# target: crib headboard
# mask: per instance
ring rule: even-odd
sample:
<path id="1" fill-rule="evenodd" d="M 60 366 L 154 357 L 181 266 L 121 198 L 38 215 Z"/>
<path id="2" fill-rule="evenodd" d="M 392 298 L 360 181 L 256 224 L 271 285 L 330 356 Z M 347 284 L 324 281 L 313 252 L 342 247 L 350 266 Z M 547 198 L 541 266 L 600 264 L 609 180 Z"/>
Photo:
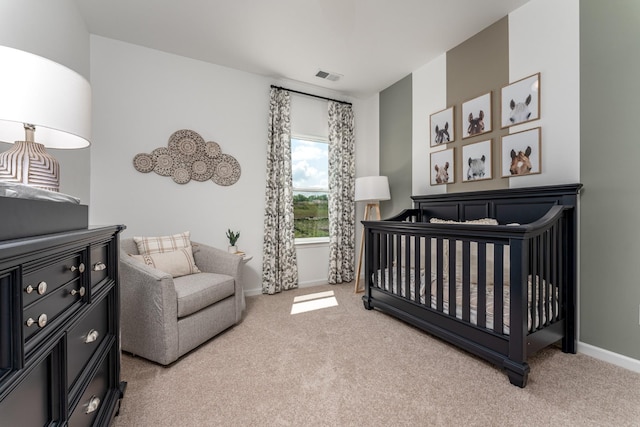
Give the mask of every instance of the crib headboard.
<path id="1" fill-rule="evenodd" d="M 428 222 L 432 217 L 450 220 L 461 221 L 483 218 L 496 218 L 500 224 L 515 223 L 525 224 L 530 223 L 542 217 L 554 205 L 577 206 L 577 198 L 583 184 L 560 185 L 467 192 L 451 193 L 434 195 L 412 196 L 414 207 L 420 211 L 422 222 Z"/>

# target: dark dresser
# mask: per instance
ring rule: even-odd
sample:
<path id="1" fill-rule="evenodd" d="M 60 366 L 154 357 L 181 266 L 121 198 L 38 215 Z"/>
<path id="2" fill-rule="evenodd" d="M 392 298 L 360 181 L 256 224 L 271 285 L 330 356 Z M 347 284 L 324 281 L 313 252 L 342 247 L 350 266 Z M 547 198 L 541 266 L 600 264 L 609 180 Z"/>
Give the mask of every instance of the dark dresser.
<path id="1" fill-rule="evenodd" d="M 108 426 L 118 411 L 126 384 L 120 377 L 118 253 L 119 235 L 125 226 L 107 226 L 103 227 L 88 227 L 21 238 L 0 239 L 0 426 Z"/>

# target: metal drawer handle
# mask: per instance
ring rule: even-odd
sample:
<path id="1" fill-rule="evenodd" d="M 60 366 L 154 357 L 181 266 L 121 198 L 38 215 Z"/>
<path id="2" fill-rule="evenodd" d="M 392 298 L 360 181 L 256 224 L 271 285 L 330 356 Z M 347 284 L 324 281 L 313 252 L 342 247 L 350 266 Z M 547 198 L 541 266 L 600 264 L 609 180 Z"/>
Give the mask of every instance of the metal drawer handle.
<path id="1" fill-rule="evenodd" d="M 45 293 L 47 289 L 47 283 L 44 281 L 42 281 L 38 284 L 37 288 L 37 292 L 41 295 Z M 32 285 L 28 285 L 25 289 L 26 294 L 30 294 L 36 289 Z"/>
<path id="2" fill-rule="evenodd" d="M 94 342 L 98 339 L 99 335 L 98 331 L 91 329 L 87 334 L 84 341 L 86 343 L 90 343 Z"/>
<path id="3" fill-rule="evenodd" d="M 47 323 L 47 319 L 48 321 L 47 315 L 43 313 L 38 318 L 38 319 L 37 323 L 40 328 L 43 328 Z M 36 323 L 36 322 L 33 318 L 29 318 L 26 322 L 27 327 L 31 327 L 32 325 Z"/>
<path id="4" fill-rule="evenodd" d="M 84 287 L 80 287 L 78 290 L 74 289 L 71 290 L 70 293 L 73 297 L 74 296 L 77 294 L 79 294 L 80 297 L 83 297 L 85 294 L 85 289 Z"/>
<path id="5" fill-rule="evenodd" d="M 82 263 L 80 263 L 78 267 L 74 266 L 71 266 L 70 269 L 73 272 L 78 271 L 81 273 L 83 273 L 85 270 L 85 265 Z"/>
<path id="6" fill-rule="evenodd" d="M 106 269 L 107 268 L 106 264 L 105 264 L 101 262 L 98 262 L 94 265 L 93 270 L 94 271 L 101 271 Z"/>
<path id="7" fill-rule="evenodd" d="M 89 402 L 85 411 L 86 414 L 92 413 L 98 409 L 100 402 L 100 398 L 95 396 L 92 396 Z"/>

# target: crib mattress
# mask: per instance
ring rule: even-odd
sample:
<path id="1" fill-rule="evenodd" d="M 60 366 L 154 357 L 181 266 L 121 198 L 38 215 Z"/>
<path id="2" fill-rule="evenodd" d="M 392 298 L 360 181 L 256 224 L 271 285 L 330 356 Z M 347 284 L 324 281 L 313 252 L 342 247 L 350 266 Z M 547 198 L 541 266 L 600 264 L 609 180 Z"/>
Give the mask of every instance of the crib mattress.
<path id="1" fill-rule="evenodd" d="M 389 269 L 384 269 L 384 280 L 378 270 L 375 282 L 377 287 L 409 299 L 415 303 L 416 299 L 414 294 L 415 284 L 415 271 L 410 268 L 409 291 L 407 295 L 406 284 L 406 270 L 401 268 L 400 273 L 400 279 L 401 285 L 399 291 L 397 283 L 398 275 L 395 266 L 391 271 L 391 279 L 389 275 Z M 486 302 L 485 329 L 494 330 L 494 286 L 489 282 L 486 286 Z M 503 285 L 503 331 L 494 331 L 509 336 L 510 324 L 510 313 L 509 309 L 510 299 L 510 289 L 508 285 Z M 470 324 L 478 325 L 477 315 L 478 291 L 477 283 L 471 282 L 470 287 Z M 459 278 L 456 282 L 456 310 L 455 317 L 463 320 L 463 283 Z M 544 305 L 536 310 L 536 329 L 547 322 L 547 317 L 553 313 L 558 313 L 558 297 L 556 289 L 555 311 L 548 313 Z M 430 283 L 431 288 L 430 307 L 437 310 L 438 305 L 437 284 L 436 275 L 432 272 Z M 442 313 L 453 315 L 449 311 L 449 284 L 447 278 L 443 283 L 442 291 L 443 307 Z M 533 287 L 531 277 L 528 279 L 528 330 L 532 329 L 532 323 L 531 307 Z M 425 272 L 423 268 L 420 272 L 420 304 L 426 305 L 426 287 Z M 536 280 L 536 296 L 546 285 L 545 281 Z M 551 300 L 551 292 L 546 291 L 545 295 Z M 391 283 L 392 290 L 388 289 Z"/>

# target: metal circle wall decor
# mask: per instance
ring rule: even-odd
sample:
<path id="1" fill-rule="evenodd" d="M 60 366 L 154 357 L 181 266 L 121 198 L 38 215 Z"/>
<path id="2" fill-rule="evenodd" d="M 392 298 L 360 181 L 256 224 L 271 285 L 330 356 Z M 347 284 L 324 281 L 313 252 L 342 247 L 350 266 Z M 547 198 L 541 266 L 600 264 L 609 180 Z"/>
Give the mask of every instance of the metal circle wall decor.
<path id="1" fill-rule="evenodd" d="M 196 132 L 188 129 L 182 129 L 173 133 L 169 138 L 167 146 L 154 149 L 151 154 L 139 153 L 133 159 L 134 168 L 141 173 L 147 173 L 153 171 L 159 175 L 170 177 L 178 184 L 185 184 L 192 180 L 202 182 L 210 179 L 219 185 L 228 186 L 238 181 L 241 171 L 238 161 L 233 157 L 227 154 L 223 154 L 219 144 L 212 141 L 205 142 L 204 138 Z"/>
<path id="2" fill-rule="evenodd" d="M 212 180 L 218 185 L 227 186 L 232 185 L 240 179 L 241 171 L 240 166 L 237 160 L 233 157 L 222 153 L 216 161 L 214 168 L 214 172 Z"/>

